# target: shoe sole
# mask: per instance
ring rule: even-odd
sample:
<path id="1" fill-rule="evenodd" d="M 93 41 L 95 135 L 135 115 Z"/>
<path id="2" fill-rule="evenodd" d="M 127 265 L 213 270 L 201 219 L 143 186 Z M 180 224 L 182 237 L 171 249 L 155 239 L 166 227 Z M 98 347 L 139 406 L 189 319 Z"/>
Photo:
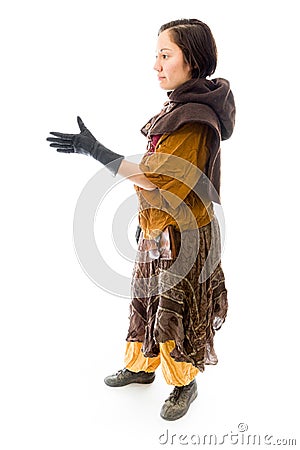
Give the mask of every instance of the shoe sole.
<path id="1" fill-rule="evenodd" d="M 112 387 L 123 387 L 132 384 L 150 384 L 154 382 L 155 378 L 155 376 L 153 379 L 142 381 L 137 381 L 139 380 L 134 381 L 130 381 L 125 383 L 119 384 L 110 384 L 106 381 L 104 379 L 104 382 L 107 386 Z"/>

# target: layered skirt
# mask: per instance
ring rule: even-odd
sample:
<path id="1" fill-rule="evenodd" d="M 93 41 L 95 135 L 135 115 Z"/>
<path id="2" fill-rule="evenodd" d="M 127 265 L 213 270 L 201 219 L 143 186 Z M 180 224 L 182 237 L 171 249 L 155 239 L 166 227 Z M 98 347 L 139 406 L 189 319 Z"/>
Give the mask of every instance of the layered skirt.
<path id="1" fill-rule="evenodd" d="M 126 340 L 130 342 L 142 342 L 142 352 L 145 357 L 156 357 L 159 353 L 159 344 L 171 340 L 175 342 L 175 346 L 170 355 L 175 361 L 191 363 L 203 373 L 206 364 L 214 364 L 218 362 L 214 347 L 214 334 L 222 325 L 227 315 L 228 303 L 223 270 L 221 266 L 221 243 L 219 226 L 216 217 L 209 224 L 196 230 L 178 231 L 172 226 L 168 226 L 156 239 L 144 239 L 143 234 L 140 235 L 137 255 L 133 270 L 132 283 L 132 300 L 130 306 L 129 328 Z"/>

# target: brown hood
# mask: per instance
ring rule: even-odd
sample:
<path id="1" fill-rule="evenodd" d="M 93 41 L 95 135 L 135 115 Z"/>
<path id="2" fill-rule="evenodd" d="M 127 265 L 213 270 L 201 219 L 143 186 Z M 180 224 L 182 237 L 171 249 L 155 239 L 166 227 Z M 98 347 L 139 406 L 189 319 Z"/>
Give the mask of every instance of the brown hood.
<path id="1" fill-rule="evenodd" d="M 233 95 L 228 81 L 222 78 L 218 78 L 211 80 L 203 78 L 199 79 L 193 79 L 188 81 L 175 90 L 168 93 L 170 102 L 175 104 L 190 103 L 205 105 L 211 108 L 215 113 L 219 119 L 221 131 L 221 139 L 224 140 L 228 139 L 232 134 L 235 122 L 235 105 Z"/>
<path id="2" fill-rule="evenodd" d="M 235 123 L 235 104 L 233 95 L 228 81 L 222 78 L 217 78 L 212 80 L 202 79 L 190 79 L 173 91 L 168 93 L 169 100 L 165 104 L 163 109 L 159 114 L 155 116 L 142 128 L 141 132 L 148 137 L 155 135 L 169 134 L 177 130 L 186 123 L 196 122 L 205 124 L 210 126 L 214 132 L 214 137 L 211 142 L 210 155 L 207 167 L 206 175 L 212 183 L 215 190 L 208 186 L 208 198 L 215 202 L 220 203 L 219 195 L 220 191 L 220 141 L 228 139 L 231 135 L 233 131 Z"/>
<path id="3" fill-rule="evenodd" d="M 175 131 L 187 122 L 199 122 L 208 124 L 217 132 L 218 136 L 216 136 L 219 141 L 228 139 L 231 135 L 233 131 L 235 122 L 235 107 L 234 98 L 228 81 L 222 78 L 218 78 L 211 80 L 202 78 L 198 79 L 192 79 L 186 82 L 173 91 L 168 92 L 169 99 L 165 104 L 163 110 L 157 115 L 152 118 L 141 130 L 144 135 L 149 135 L 169 133 Z"/>

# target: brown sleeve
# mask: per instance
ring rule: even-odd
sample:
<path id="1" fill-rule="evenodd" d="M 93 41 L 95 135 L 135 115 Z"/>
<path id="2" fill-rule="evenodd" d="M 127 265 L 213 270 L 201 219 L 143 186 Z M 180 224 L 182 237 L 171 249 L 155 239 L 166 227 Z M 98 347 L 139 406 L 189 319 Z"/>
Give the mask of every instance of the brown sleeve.
<path id="1" fill-rule="evenodd" d="M 175 132 L 169 135 L 163 135 L 158 143 L 154 154 L 144 156 L 140 164 L 141 169 L 149 180 L 158 187 L 159 192 L 172 208 L 176 209 L 186 197 L 196 184 L 205 168 L 209 156 L 209 152 L 207 143 L 210 130 L 207 125 L 195 123 L 185 125 Z M 158 191 L 143 191 L 142 194 L 151 204 L 156 196 L 156 202 L 158 202 Z"/>

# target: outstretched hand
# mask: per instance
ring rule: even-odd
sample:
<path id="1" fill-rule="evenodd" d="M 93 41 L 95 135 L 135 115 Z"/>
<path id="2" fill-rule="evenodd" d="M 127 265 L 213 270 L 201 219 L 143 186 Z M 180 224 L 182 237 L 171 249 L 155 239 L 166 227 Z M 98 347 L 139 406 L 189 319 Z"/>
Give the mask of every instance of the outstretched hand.
<path id="1" fill-rule="evenodd" d="M 69 153 L 78 153 L 91 156 L 108 168 L 109 171 L 115 176 L 124 157 L 124 156 L 111 151 L 98 141 L 86 127 L 80 117 L 77 117 L 77 121 L 80 129 L 80 134 L 69 134 L 57 132 L 49 132 L 52 136 L 47 138 L 47 141 L 51 142 L 50 147 L 54 147 L 58 152 Z"/>
<path id="2" fill-rule="evenodd" d="M 69 153 L 77 153 L 84 154 L 90 156 L 94 156 L 94 148 L 97 141 L 90 131 L 86 127 L 81 119 L 78 115 L 77 122 L 80 129 L 80 134 L 69 134 L 57 132 L 50 132 L 51 136 L 52 135 L 56 137 L 48 137 L 47 141 L 51 142 L 50 147 L 54 147 L 58 152 Z"/>

